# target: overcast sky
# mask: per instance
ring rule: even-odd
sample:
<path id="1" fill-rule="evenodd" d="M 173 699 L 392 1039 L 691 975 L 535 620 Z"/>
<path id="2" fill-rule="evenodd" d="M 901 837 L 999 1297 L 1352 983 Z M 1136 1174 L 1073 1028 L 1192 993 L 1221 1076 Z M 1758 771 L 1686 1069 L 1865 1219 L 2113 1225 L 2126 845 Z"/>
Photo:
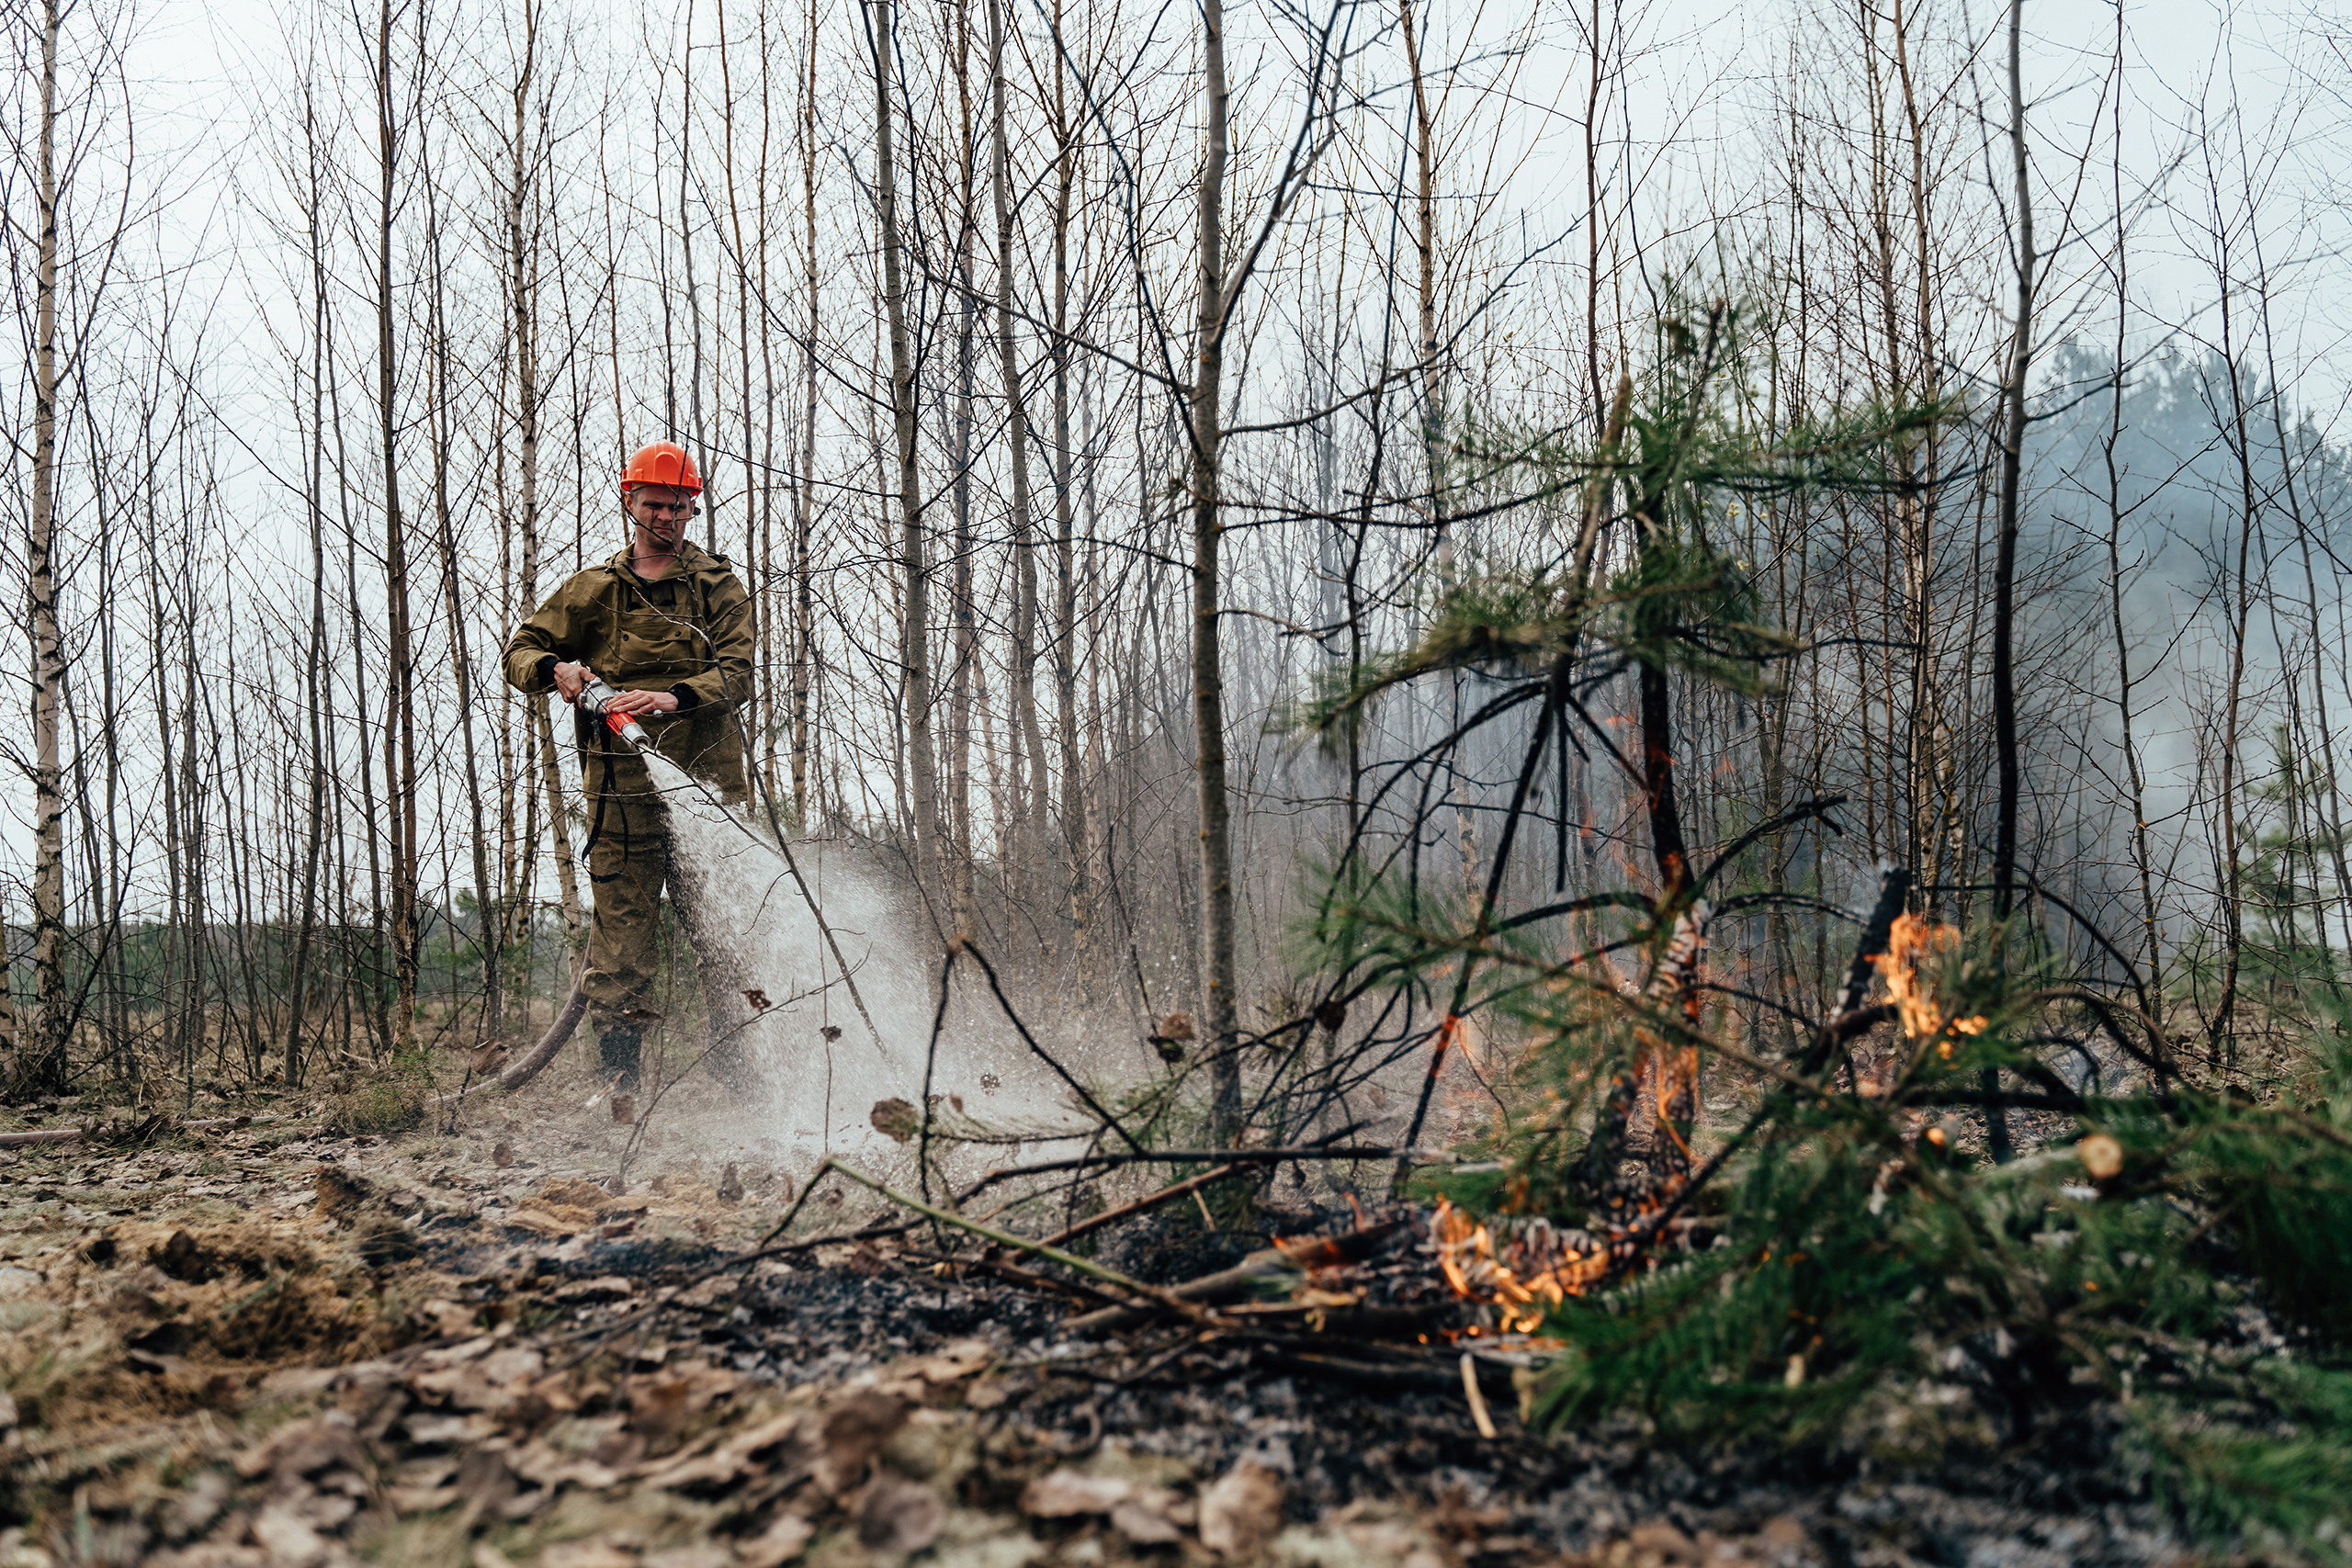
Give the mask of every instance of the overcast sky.
<path id="1" fill-rule="evenodd" d="M 2265 226 L 2305 268 L 2305 282 L 2340 277 L 2338 173 L 2346 152 L 2339 98 L 2347 70 L 2316 12 L 2290 2 L 2233 7 L 2196 0 L 2128 5 L 2127 177 L 2145 183 L 2186 150 L 2201 154 L 2187 130 L 2201 116 L 2226 130 L 2211 150 L 2222 158 L 2259 157 L 2283 147 L 2276 185 L 2266 195 Z M 228 278 L 232 220 L 220 196 L 249 148 L 254 95 L 270 96 L 284 56 L 285 0 L 161 0 L 144 13 L 135 62 L 146 156 L 183 160 L 175 227 L 206 271 Z M 1637 14 L 1638 65 L 1631 99 L 1635 137 L 1679 142 L 1669 176 L 1651 180 L 1651 201 L 1689 206 L 1712 184 L 1739 177 L 1743 137 L 1781 48 L 1793 0 L 1742 5 L 1733 0 L 1664 0 Z M 2027 6 L 2028 77 L 2041 176 L 2062 185 L 2099 107 L 2117 12 L 2102 0 L 2034 0 Z M 1550 144 L 1523 164 L 1508 198 L 1540 236 L 1572 223 L 1582 178 L 1566 176 L 1579 96 L 1557 90 L 1573 65 L 1574 26 L 1548 5 L 1537 48 L 1514 84 L 1523 112 L 1507 132 Z M 2181 226 L 2154 211 L 2142 217 L 2133 258 L 2135 291 L 2155 321 L 2178 323 L 2211 296 L 2199 267 L 2184 262 Z M 2347 378 L 2323 367 L 2338 350 L 2333 281 L 2292 295 L 2294 353 L 2332 387 Z M 581 9 L 585 35 L 603 29 L 612 50 L 639 49 L 650 13 L 632 6 L 600 14 Z M 2005 12 L 1986 0 L 1956 0 L 1959 14 L 2000 52 Z M 2193 202 L 2200 177 L 2187 169 L 2173 175 L 2173 189 Z M 849 14 L 837 6 L 825 14 L 842 26 Z"/>

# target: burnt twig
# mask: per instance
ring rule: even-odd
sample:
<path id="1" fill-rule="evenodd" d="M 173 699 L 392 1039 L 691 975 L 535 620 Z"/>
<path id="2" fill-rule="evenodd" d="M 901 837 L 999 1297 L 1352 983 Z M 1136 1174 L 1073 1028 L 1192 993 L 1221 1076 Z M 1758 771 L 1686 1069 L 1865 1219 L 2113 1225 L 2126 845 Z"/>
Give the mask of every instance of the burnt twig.
<path id="1" fill-rule="evenodd" d="M 1209 1171 L 1092 1216 L 1043 1239 L 1046 1246 L 1061 1246 L 1099 1228 L 1148 1210 L 1163 1202 L 1182 1198 L 1238 1172 L 1242 1167 L 1230 1161 Z"/>
<path id="2" fill-rule="evenodd" d="M 831 1157 L 821 1165 L 902 1208 L 912 1210 L 937 1223 L 967 1232 L 996 1245 L 1057 1263 L 1081 1275 L 1185 1315 L 1198 1315 L 1202 1309 L 1172 1293 L 1142 1282 L 1085 1258 L 980 1224 L 900 1193 Z"/>
<path id="3" fill-rule="evenodd" d="M 1001 1182 L 1023 1177 L 1080 1169 L 1140 1164 L 1241 1163 L 1246 1164 L 1279 1164 L 1293 1161 L 1387 1159 L 1408 1156 L 1421 1164 L 1449 1159 L 1450 1151 L 1405 1149 L 1394 1145 L 1346 1145 L 1319 1143 L 1307 1145 L 1235 1149 L 1187 1149 L 1088 1155 L 989 1171 L 956 1199 L 959 1204 Z"/>
<path id="4" fill-rule="evenodd" d="M 1340 1235 L 1284 1242 L 1253 1252 L 1234 1267 L 1190 1280 L 1161 1294 L 1197 1312 L 1193 1303 L 1222 1303 L 1261 1293 L 1268 1284 L 1301 1277 L 1309 1269 L 1332 1267 L 1359 1260 L 1399 1228 L 1403 1222 L 1396 1221 Z M 1086 1314 L 1070 1321 L 1066 1327 L 1076 1335 L 1115 1330 L 1147 1320 L 1151 1314 L 1148 1307 L 1121 1306 Z"/>

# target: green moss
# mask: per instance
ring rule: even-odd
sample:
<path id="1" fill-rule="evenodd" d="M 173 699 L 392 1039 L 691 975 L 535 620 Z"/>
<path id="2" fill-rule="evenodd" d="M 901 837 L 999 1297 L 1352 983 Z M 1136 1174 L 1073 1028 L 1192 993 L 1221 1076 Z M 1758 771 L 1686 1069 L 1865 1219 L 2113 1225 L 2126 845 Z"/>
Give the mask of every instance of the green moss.
<path id="1" fill-rule="evenodd" d="M 421 1056 L 403 1055 L 350 1091 L 329 1098 L 322 1110 L 322 1120 L 330 1131 L 350 1135 L 385 1135 L 407 1131 L 423 1123 L 434 1083 Z"/>

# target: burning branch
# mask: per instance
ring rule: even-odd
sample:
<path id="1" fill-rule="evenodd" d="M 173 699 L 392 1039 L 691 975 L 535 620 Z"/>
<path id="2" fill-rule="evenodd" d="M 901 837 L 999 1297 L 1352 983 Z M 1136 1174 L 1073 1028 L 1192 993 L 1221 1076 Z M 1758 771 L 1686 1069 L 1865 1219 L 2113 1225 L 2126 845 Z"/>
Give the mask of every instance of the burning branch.
<path id="1" fill-rule="evenodd" d="M 1976 1035 L 1987 1026 L 1983 1016 L 1950 1017 L 1934 993 L 1931 975 L 1922 975 L 1923 963 L 1931 970 L 1962 942 L 1959 929 L 1905 912 L 1892 923 L 1885 953 L 1870 955 L 1897 1007 L 1905 1034 L 1922 1044 L 1937 1043 L 1939 1055 L 1948 1060 L 1953 1049 L 1950 1034 Z"/>
<path id="2" fill-rule="evenodd" d="M 1561 1233 L 1541 1219 L 1514 1227 L 1498 1247 L 1490 1226 L 1441 1198 L 1430 1225 L 1439 1266 L 1450 1287 L 1464 1300 L 1492 1306 L 1505 1333 L 1532 1333 L 1540 1328 L 1548 1311 L 1602 1280 L 1609 1270 L 1609 1251 L 1580 1233 Z"/>

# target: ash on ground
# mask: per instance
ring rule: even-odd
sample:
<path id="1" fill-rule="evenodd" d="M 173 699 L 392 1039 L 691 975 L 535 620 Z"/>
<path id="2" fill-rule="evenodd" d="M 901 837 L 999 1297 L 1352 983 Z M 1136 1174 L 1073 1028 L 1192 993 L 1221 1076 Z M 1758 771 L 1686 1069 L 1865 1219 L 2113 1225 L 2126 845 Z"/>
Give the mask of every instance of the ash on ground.
<path id="1" fill-rule="evenodd" d="M 1262 1331 L 1171 1320 L 1087 1332 L 1074 1325 L 1102 1310 L 1080 1280 L 1015 1252 L 983 1259 L 861 1193 L 808 1204 L 821 1231 L 892 1233 L 761 1257 L 793 1188 L 785 1173 L 639 1137 L 633 1175 L 612 1179 L 612 1130 L 576 1115 L 456 1136 L 335 1139 L 298 1120 L 160 1145 L 28 1150 L 0 1170 L 0 1468 L 8 1488 L 0 1564 L 145 1563 L 172 1568 L 471 1563 L 471 1568 L 782 1568 L 782 1564 L 1273 1563 L 1298 1568 L 1687 1564 L 2113 1564 L 2199 1562 L 2122 1467 L 2095 1405 L 2066 1429 L 2010 1436 L 1907 1466 L 1758 1450 L 1697 1460 L 1657 1446 L 1630 1426 L 1545 1438 L 1524 1430 L 1505 1353 L 1460 1374 L 1447 1334 L 1479 1326 L 1477 1310 L 1445 1300 L 1412 1224 L 1349 1210 L 1261 1212 L 1240 1231 L 1172 1207 L 1094 1235 L 1097 1259 L 1162 1286 L 1237 1270 L 1277 1238 L 1348 1237 L 1362 1305 L 1282 1311 Z M 1351 1310 L 1436 1327 L 1402 1359 L 1349 1337 Z"/>

